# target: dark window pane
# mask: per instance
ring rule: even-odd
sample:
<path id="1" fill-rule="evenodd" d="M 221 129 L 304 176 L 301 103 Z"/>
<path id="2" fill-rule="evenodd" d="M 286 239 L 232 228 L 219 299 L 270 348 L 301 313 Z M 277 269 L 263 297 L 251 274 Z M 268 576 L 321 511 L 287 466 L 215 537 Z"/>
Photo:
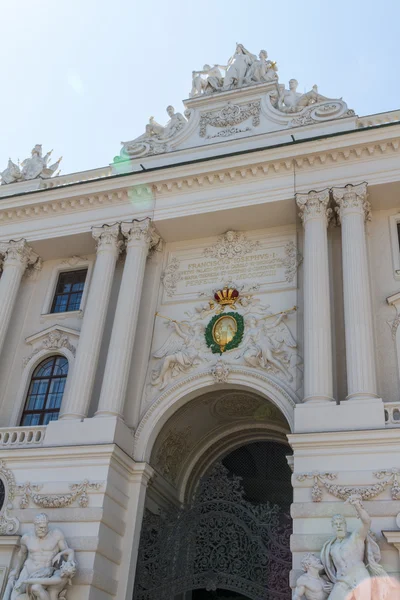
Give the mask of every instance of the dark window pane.
<path id="1" fill-rule="evenodd" d="M 52 313 L 65 312 L 79 310 L 80 306 L 86 278 L 87 270 L 82 270 L 60 273 L 51 310 Z"/>
<path id="2" fill-rule="evenodd" d="M 29 426 L 40 425 L 46 425 L 49 421 L 58 419 L 60 409 L 68 371 L 68 362 L 65 357 L 57 356 L 53 356 L 44 360 L 34 371 L 29 388 L 24 411 L 21 421 L 21 425 Z"/>

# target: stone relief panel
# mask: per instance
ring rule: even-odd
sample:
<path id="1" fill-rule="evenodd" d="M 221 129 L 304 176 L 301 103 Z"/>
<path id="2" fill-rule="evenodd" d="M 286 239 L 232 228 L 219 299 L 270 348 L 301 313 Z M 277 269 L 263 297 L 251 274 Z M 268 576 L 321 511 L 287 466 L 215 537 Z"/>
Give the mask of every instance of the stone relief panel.
<path id="1" fill-rule="evenodd" d="M 293 288 L 297 285 L 296 276 L 297 268 L 301 260 L 297 251 L 294 235 L 284 235 L 274 238 L 254 239 L 253 235 L 248 235 L 241 232 L 228 231 L 213 244 L 191 250 L 187 248 L 171 250 L 163 276 L 164 295 L 163 300 L 164 304 L 170 297 L 172 301 L 197 299 L 199 294 L 208 290 L 210 286 L 226 281 L 232 280 L 251 287 L 256 282 L 260 290 L 273 290 Z"/>
<path id="2" fill-rule="evenodd" d="M 206 139 L 221 138 L 226 138 L 239 133 L 251 132 L 256 127 L 260 124 L 261 101 L 257 100 L 246 104 L 233 104 L 229 102 L 222 108 L 212 111 L 202 113 L 200 117 L 199 132 L 199 136 Z"/>
<path id="3" fill-rule="evenodd" d="M 145 406 L 162 391 L 193 373 L 208 372 L 217 384 L 229 383 L 229 376 L 233 367 L 243 367 L 260 371 L 287 385 L 296 394 L 300 393 L 303 375 L 302 360 L 296 337 L 296 325 L 297 269 L 301 261 L 295 241 L 295 235 L 287 230 L 269 235 L 264 232 L 240 232 L 231 231 L 207 241 L 171 244 L 167 254 L 153 336 L 151 357 L 143 401 Z M 271 297 L 272 306 L 269 301 L 269 292 L 275 292 Z"/>
<path id="4" fill-rule="evenodd" d="M 302 482 L 309 480 L 313 482 L 311 493 L 312 502 L 321 502 L 323 498 L 323 491 L 325 490 L 330 494 L 342 500 L 346 501 L 350 497 L 355 495 L 359 496 L 362 500 L 371 500 L 377 497 L 389 487 L 392 500 L 400 500 L 399 470 L 395 468 L 375 472 L 373 475 L 378 481 L 368 486 L 353 486 L 336 484 L 337 474 L 330 472 L 320 472 L 316 471 L 308 473 L 296 474 L 297 481 Z"/>

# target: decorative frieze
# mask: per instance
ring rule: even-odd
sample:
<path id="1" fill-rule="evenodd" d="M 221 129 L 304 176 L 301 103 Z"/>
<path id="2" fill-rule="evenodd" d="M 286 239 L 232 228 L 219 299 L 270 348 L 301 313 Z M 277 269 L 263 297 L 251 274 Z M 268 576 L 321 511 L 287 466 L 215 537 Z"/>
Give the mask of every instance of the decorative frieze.
<path id="1" fill-rule="evenodd" d="M 103 483 L 91 482 L 84 480 L 83 482 L 70 484 L 69 488 L 72 492 L 61 494 L 39 494 L 38 492 L 42 489 L 42 485 L 33 484 L 29 482 L 22 485 L 18 485 L 16 489 L 22 496 L 19 503 L 21 509 L 25 509 L 29 507 L 30 502 L 42 508 L 64 508 L 72 505 L 75 500 L 78 500 L 78 505 L 82 508 L 86 508 L 89 503 L 89 497 L 88 492 L 98 490 L 102 487 Z"/>
<path id="2" fill-rule="evenodd" d="M 323 489 L 327 490 L 332 495 L 342 500 L 346 500 L 353 495 L 359 495 L 362 500 L 372 500 L 378 496 L 390 486 L 392 500 L 400 500 L 399 470 L 394 468 L 392 469 L 378 471 L 373 474 L 379 481 L 368 486 L 350 486 L 333 483 L 337 478 L 337 474 L 330 472 L 318 472 L 318 471 L 296 475 L 297 481 L 302 482 L 308 480 L 314 481 L 311 494 L 313 502 L 321 502 L 323 498 Z"/>

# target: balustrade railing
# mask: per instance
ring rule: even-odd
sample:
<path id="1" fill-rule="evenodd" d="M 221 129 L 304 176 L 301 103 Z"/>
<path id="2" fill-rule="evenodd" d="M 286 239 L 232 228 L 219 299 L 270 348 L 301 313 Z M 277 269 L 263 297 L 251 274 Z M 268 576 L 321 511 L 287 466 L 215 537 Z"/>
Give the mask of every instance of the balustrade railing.
<path id="1" fill-rule="evenodd" d="M 0 449 L 7 448 L 37 447 L 42 445 L 46 429 L 46 426 L 33 426 L 31 427 L 18 427 L 0 428 Z"/>
<path id="2" fill-rule="evenodd" d="M 400 427 L 400 402 L 390 402 L 384 403 L 385 417 L 385 421 L 386 427 L 394 428 L 395 427 Z"/>

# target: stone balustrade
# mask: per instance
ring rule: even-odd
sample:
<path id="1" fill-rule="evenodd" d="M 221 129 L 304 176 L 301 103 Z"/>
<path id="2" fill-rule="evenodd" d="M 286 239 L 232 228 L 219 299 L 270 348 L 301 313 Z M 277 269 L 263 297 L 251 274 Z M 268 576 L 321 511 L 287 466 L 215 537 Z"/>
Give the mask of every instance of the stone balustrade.
<path id="1" fill-rule="evenodd" d="M 381 125 L 400 121 L 400 111 L 397 110 L 387 112 L 375 114 L 376 115 L 370 115 L 363 117 L 359 117 L 357 121 L 357 128 L 363 128 Z"/>
<path id="2" fill-rule="evenodd" d="M 12 427 L 0 428 L 0 448 L 8 448 L 37 447 L 42 446 L 46 430 L 46 426 L 33 426 L 31 427 Z"/>
<path id="3" fill-rule="evenodd" d="M 388 402 L 384 404 L 385 416 L 385 423 L 388 428 L 400 427 L 400 402 Z"/>

